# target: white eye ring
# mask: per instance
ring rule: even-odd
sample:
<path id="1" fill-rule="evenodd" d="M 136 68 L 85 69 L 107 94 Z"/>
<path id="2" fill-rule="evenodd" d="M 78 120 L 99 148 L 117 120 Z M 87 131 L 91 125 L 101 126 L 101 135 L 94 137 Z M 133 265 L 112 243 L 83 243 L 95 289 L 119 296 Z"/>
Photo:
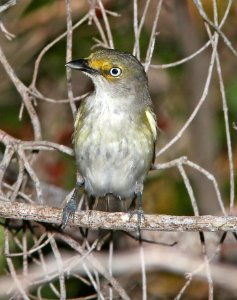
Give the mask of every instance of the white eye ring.
<path id="1" fill-rule="evenodd" d="M 120 76 L 122 72 L 122 70 L 121 69 L 117 67 L 114 67 L 109 70 L 111 71 L 109 71 L 111 76 L 116 77 Z"/>

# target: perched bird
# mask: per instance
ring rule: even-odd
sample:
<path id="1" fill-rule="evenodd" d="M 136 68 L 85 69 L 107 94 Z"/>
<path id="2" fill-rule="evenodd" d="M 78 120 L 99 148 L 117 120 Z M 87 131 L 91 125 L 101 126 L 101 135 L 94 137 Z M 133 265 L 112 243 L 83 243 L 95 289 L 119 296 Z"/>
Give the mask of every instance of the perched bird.
<path id="1" fill-rule="evenodd" d="M 74 140 L 74 146 L 78 170 L 81 176 L 77 184 L 77 188 L 83 186 L 88 196 L 101 197 L 112 195 L 119 201 L 128 198 L 136 199 L 140 220 L 142 212 L 141 200 L 144 180 L 153 162 L 157 134 L 156 119 L 153 112 L 149 93 L 147 76 L 143 67 L 136 57 L 130 54 L 111 49 L 102 49 L 91 54 L 88 58 L 71 61 L 66 66 L 83 72 L 91 78 L 95 87 L 95 91 L 82 102 L 78 111 L 75 123 Z M 76 193 L 76 188 L 74 194 L 64 208 L 62 224 L 66 225 L 69 217 L 75 212 L 77 206 Z"/>

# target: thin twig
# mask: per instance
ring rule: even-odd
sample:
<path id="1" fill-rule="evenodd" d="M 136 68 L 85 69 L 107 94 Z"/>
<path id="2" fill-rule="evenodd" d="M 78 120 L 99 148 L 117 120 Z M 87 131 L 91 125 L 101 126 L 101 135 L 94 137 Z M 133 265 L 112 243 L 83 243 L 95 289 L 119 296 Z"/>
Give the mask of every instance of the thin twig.
<path id="1" fill-rule="evenodd" d="M 71 101 L 68 99 L 54 99 L 47 97 L 43 96 L 35 87 L 34 90 L 32 89 L 29 90 L 30 95 L 31 95 L 38 99 L 46 101 L 50 103 L 59 104 L 63 104 L 68 103 Z M 84 94 L 80 96 L 75 97 L 71 100 L 75 101 L 79 101 L 83 99 L 89 95 L 88 91 L 87 93 Z"/>
<path id="2" fill-rule="evenodd" d="M 166 144 L 162 149 L 157 152 L 156 157 L 160 156 L 160 155 L 166 151 L 181 138 L 183 134 L 192 122 L 202 105 L 205 101 L 207 97 L 209 90 L 211 79 L 213 72 L 214 64 L 216 53 L 218 39 L 217 38 L 219 37 L 217 37 L 214 42 L 214 46 L 209 66 L 208 73 L 206 81 L 202 95 L 197 105 L 188 119 L 183 126 L 171 141 Z"/>
<path id="3" fill-rule="evenodd" d="M 101 45 L 105 48 L 109 48 L 109 43 L 107 39 L 106 35 L 104 31 L 96 14 L 95 10 L 96 8 L 95 1 L 89 1 L 91 7 L 89 13 L 89 19 L 92 19 L 94 22 L 96 26 L 102 40 Z M 99 45 L 99 43 L 98 39 L 94 39 L 98 42 Z"/>
<path id="4" fill-rule="evenodd" d="M 17 90 L 21 96 L 25 106 L 27 110 L 30 117 L 31 121 L 33 127 L 35 140 L 41 140 L 41 125 L 39 119 L 29 96 L 28 89 L 19 79 L 16 75 L 13 69 L 10 65 L 1 47 L 0 48 L 0 61 L 9 77 L 15 86 Z"/>
<path id="5" fill-rule="evenodd" d="M 120 295 L 121 299 L 128 300 L 130 299 L 127 294 L 126 292 L 120 285 L 117 281 L 117 280 L 110 276 L 109 272 L 102 266 L 98 260 L 96 260 L 92 254 L 90 254 L 88 263 L 89 262 L 93 267 L 93 269 L 99 270 L 97 271 L 106 278 L 117 292 Z M 83 254 L 83 252 L 80 245 L 74 240 L 67 236 L 61 234 L 57 234 L 60 238 L 69 244 L 72 248 L 73 249 L 81 254 Z"/>
<path id="6" fill-rule="evenodd" d="M 157 65 L 152 64 L 149 66 L 150 68 L 159 69 L 164 69 L 174 67 L 185 63 L 200 54 L 210 46 L 212 41 L 214 40 L 214 36 L 216 35 L 212 35 L 206 43 L 200 48 L 196 51 L 190 55 L 182 59 L 172 63 Z M 222 19 L 220 23 L 219 28 L 220 29 L 222 28 L 228 16 L 232 4 L 232 0 L 228 0 L 228 3 Z"/>
<path id="7" fill-rule="evenodd" d="M 39 66 L 42 59 L 46 52 L 67 35 L 67 31 L 65 31 L 65 32 L 56 38 L 50 43 L 45 46 L 41 51 L 38 56 L 35 62 L 34 70 L 32 78 L 32 83 L 31 81 L 30 88 L 32 88 L 34 90 L 35 87 L 38 74 Z M 80 26 L 82 24 L 87 20 L 88 20 L 89 15 L 88 13 L 82 18 L 74 25 L 72 27 L 73 30 Z"/>
<path id="8" fill-rule="evenodd" d="M 136 29 L 135 25 L 136 26 L 137 26 L 134 22 L 134 26 L 135 40 L 133 51 L 134 56 L 136 52 L 136 50 L 135 49 L 139 50 L 139 56 L 137 51 L 137 57 L 140 61 L 140 48 L 139 43 L 141 31 L 144 24 L 145 19 L 147 14 L 148 8 L 150 4 L 150 0 L 147 0 L 145 4 L 145 8 L 144 8 L 138 29 Z M 135 17 L 135 11 L 134 13 L 134 19 Z M 135 23 L 135 20 L 134 21 Z M 137 30 L 137 33 L 136 32 Z M 137 38 L 136 36 L 137 35 Z"/>
<path id="9" fill-rule="evenodd" d="M 111 30 L 107 16 L 105 9 L 101 0 L 97 0 L 97 1 L 99 5 L 104 22 L 108 38 L 109 44 L 109 46 L 112 50 L 114 47 L 113 39 L 112 35 Z"/>
<path id="10" fill-rule="evenodd" d="M 142 242 L 139 243 L 140 249 L 140 262 L 141 266 L 142 282 L 142 298 L 143 300 L 147 300 L 147 283 L 146 274 L 145 259 L 144 250 Z"/>
<path id="11" fill-rule="evenodd" d="M 209 292 L 208 295 L 208 300 L 213 300 L 213 280 L 211 275 L 210 266 L 209 259 L 208 261 L 206 246 L 205 237 L 203 232 L 199 232 L 200 238 L 202 249 L 204 260 L 206 272 L 207 276 Z"/>
<path id="12" fill-rule="evenodd" d="M 133 51 L 133 55 L 137 57 L 138 60 L 140 60 L 140 47 L 139 43 L 140 39 L 139 39 L 138 22 L 138 4 L 137 0 L 133 0 L 133 24 L 135 40 L 134 45 Z"/>
<path id="13" fill-rule="evenodd" d="M 16 286 L 19 293 L 24 300 L 29 300 L 29 299 L 25 291 L 22 287 L 20 280 L 18 280 L 16 271 L 13 263 L 11 258 L 7 255 L 10 254 L 9 241 L 9 231 L 6 225 L 4 232 L 4 238 L 5 236 L 4 245 L 4 252 L 10 273 L 13 280 Z"/>
<path id="14" fill-rule="evenodd" d="M 24 166 L 31 178 L 33 180 L 37 195 L 37 199 L 40 204 L 43 204 L 43 198 L 41 185 L 38 177 L 33 169 L 30 164 L 23 150 L 19 146 L 18 151 L 19 157 L 21 158 L 24 164 Z"/>
<path id="15" fill-rule="evenodd" d="M 199 216 L 199 210 L 197 204 L 197 202 L 195 198 L 193 190 L 187 175 L 182 165 L 183 164 L 178 164 L 178 168 L 182 177 L 190 199 L 194 213 L 195 216 Z"/>
<path id="16" fill-rule="evenodd" d="M 58 277 L 60 285 L 60 299 L 66 299 L 66 291 L 65 284 L 64 271 L 62 267 L 63 265 L 61 255 L 56 242 L 53 236 L 49 233 L 48 235 L 50 239 L 50 241 L 51 247 L 55 257 L 58 270 L 59 277 L 58 275 Z"/>
<path id="17" fill-rule="evenodd" d="M 198 10 L 204 21 L 214 29 L 223 40 L 226 45 L 237 58 L 237 52 L 233 47 L 230 41 L 222 31 L 208 18 L 203 8 L 202 4 L 200 0 L 193 0 Z"/>
<path id="18" fill-rule="evenodd" d="M 233 155 L 231 139 L 230 130 L 229 120 L 228 111 L 228 107 L 226 97 L 225 89 L 223 79 L 221 66 L 218 51 L 216 54 L 216 66 L 218 75 L 220 90 L 221 95 L 222 99 L 222 103 L 224 118 L 226 136 L 226 140 L 228 152 L 229 171 L 230 173 L 230 209 L 229 214 L 233 213 L 234 205 L 235 190 L 234 175 L 234 170 Z M 206 26 L 207 32 L 210 37 L 210 30 L 207 24 Z"/>
<path id="19" fill-rule="evenodd" d="M 4 12 L 6 10 L 10 7 L 15 5 L 16 4 L 16 0 L 10 0 L 8 1 L 4 4 L 0 6 L 0 13 Z"/>
<path id="20" fill-rule="evenodd" d="M 10 144 L 8 145 L 6 145 L 6 147 L 3 158 L 2 159 L 0 165 L 0 193 L 2 193 L 2 186 L 3 178 L 10 163 L 13 155 L 15 151 L 13 146 Z M 0 133 L 0 141 L 1 139 L 1 131 Z"/>
<path id="21" fill-rule="evenodd" d="M 66 63 L 72 60 L 72 35 L 73 31 L 72 26 L 71 7 L 71 0 L 65 0 L 66 4 L 67 20 L 67 35 L 66 54 Z M 67 84 L 67 89 L 70 107 L 72 112 L 73 118 L 73 120 L 75 120 L 76 114 L 77 111 L 76 106 L 73 100 L 72 81 L 72 73 L 71 68 L 66 68 Z"/>
<path id="22" fill-rule="evenodd" d="M 112 269 L 113 260 L 114 246 L 113 237 L 113 233 L 112 231 L 110 235 L 109 252 L 109 264 L 108 262 L 109 268 L 108 267 L 110 276 L 113 276 Z M 109 300 L 113 300 L 113 290 L 109 285 Z"/>
<path id="23" fill-rule="evenodd" d="M 156 34 L 156 30 L 157 24 L 160 14 L 162 6 L 163 0 L 159 0 L 159 1 L 157 4 L 156 12 L 154 20 L 150 37 L 149 43 L 147 49 L 145 61 L 145 71 L 147 71 L 149 67 L 153 52 L 155 43 Z"/>

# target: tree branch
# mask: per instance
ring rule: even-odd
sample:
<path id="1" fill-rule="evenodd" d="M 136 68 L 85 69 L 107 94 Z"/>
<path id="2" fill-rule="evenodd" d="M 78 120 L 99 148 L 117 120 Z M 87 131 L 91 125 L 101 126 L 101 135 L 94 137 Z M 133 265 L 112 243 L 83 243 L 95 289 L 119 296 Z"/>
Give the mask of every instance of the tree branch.
<path id="1" fill-rule="evenodd" d="M 237 216 L 211 216 L 207 215 L 201 216 L 181 216 L 159 215 L 145 215 L 142 221 L 141 230 L 174 231 L 211 231 L 209 232 L 218 231 L 237 231 Z M 118 230 L 133 231 L 137 230 L 137 218 L 136 214 L 132 215 L 128 213 L 117 212 L 113 213 L 97 211 L 79 211 L 75 213 L 74 219 L 69 221 L 68 225 L 86 227 L 94 230 L 99 229 Z M 8 203 L 0 200 L 0 217 L 6 218 L 45 222 L 59 225 L 61 223 L 62 213 L 62 209 L 45 206 L 34 205 L 34 206 L 22 203 Z"/>

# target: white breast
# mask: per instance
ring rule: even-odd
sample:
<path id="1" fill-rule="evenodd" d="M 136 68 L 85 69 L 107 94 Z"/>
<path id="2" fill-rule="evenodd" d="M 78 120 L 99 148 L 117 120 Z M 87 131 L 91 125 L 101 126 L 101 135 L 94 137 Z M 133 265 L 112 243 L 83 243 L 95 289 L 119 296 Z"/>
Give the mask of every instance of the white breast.
<path id="1" fill-rule="evenodd" d="M 95 105 L 91 106 L 90 114 L 86 119 L 86 124 L 84 124 L 84 129 L 89 130 L 88 138 L 80 141 L 80 131 L 78 134 L 78 140 L 75 144 L 76 146 L 75 150 L 76 154 L 79 171 L 85 180 L 85 189 L 87 193 L 96 196 L 103 196 L 108 193 L 112 193 L 123 198 L 130 197 L 133 195 L 137 185 L 142 183 L 150 167 L 153 154 L 153 140 L 142 133 L 132 117 L 128 112 L 123 112 L 112 105 L 108 104 L 111 98 L 104 98 L 102 102 L 99 102 Z"/>

